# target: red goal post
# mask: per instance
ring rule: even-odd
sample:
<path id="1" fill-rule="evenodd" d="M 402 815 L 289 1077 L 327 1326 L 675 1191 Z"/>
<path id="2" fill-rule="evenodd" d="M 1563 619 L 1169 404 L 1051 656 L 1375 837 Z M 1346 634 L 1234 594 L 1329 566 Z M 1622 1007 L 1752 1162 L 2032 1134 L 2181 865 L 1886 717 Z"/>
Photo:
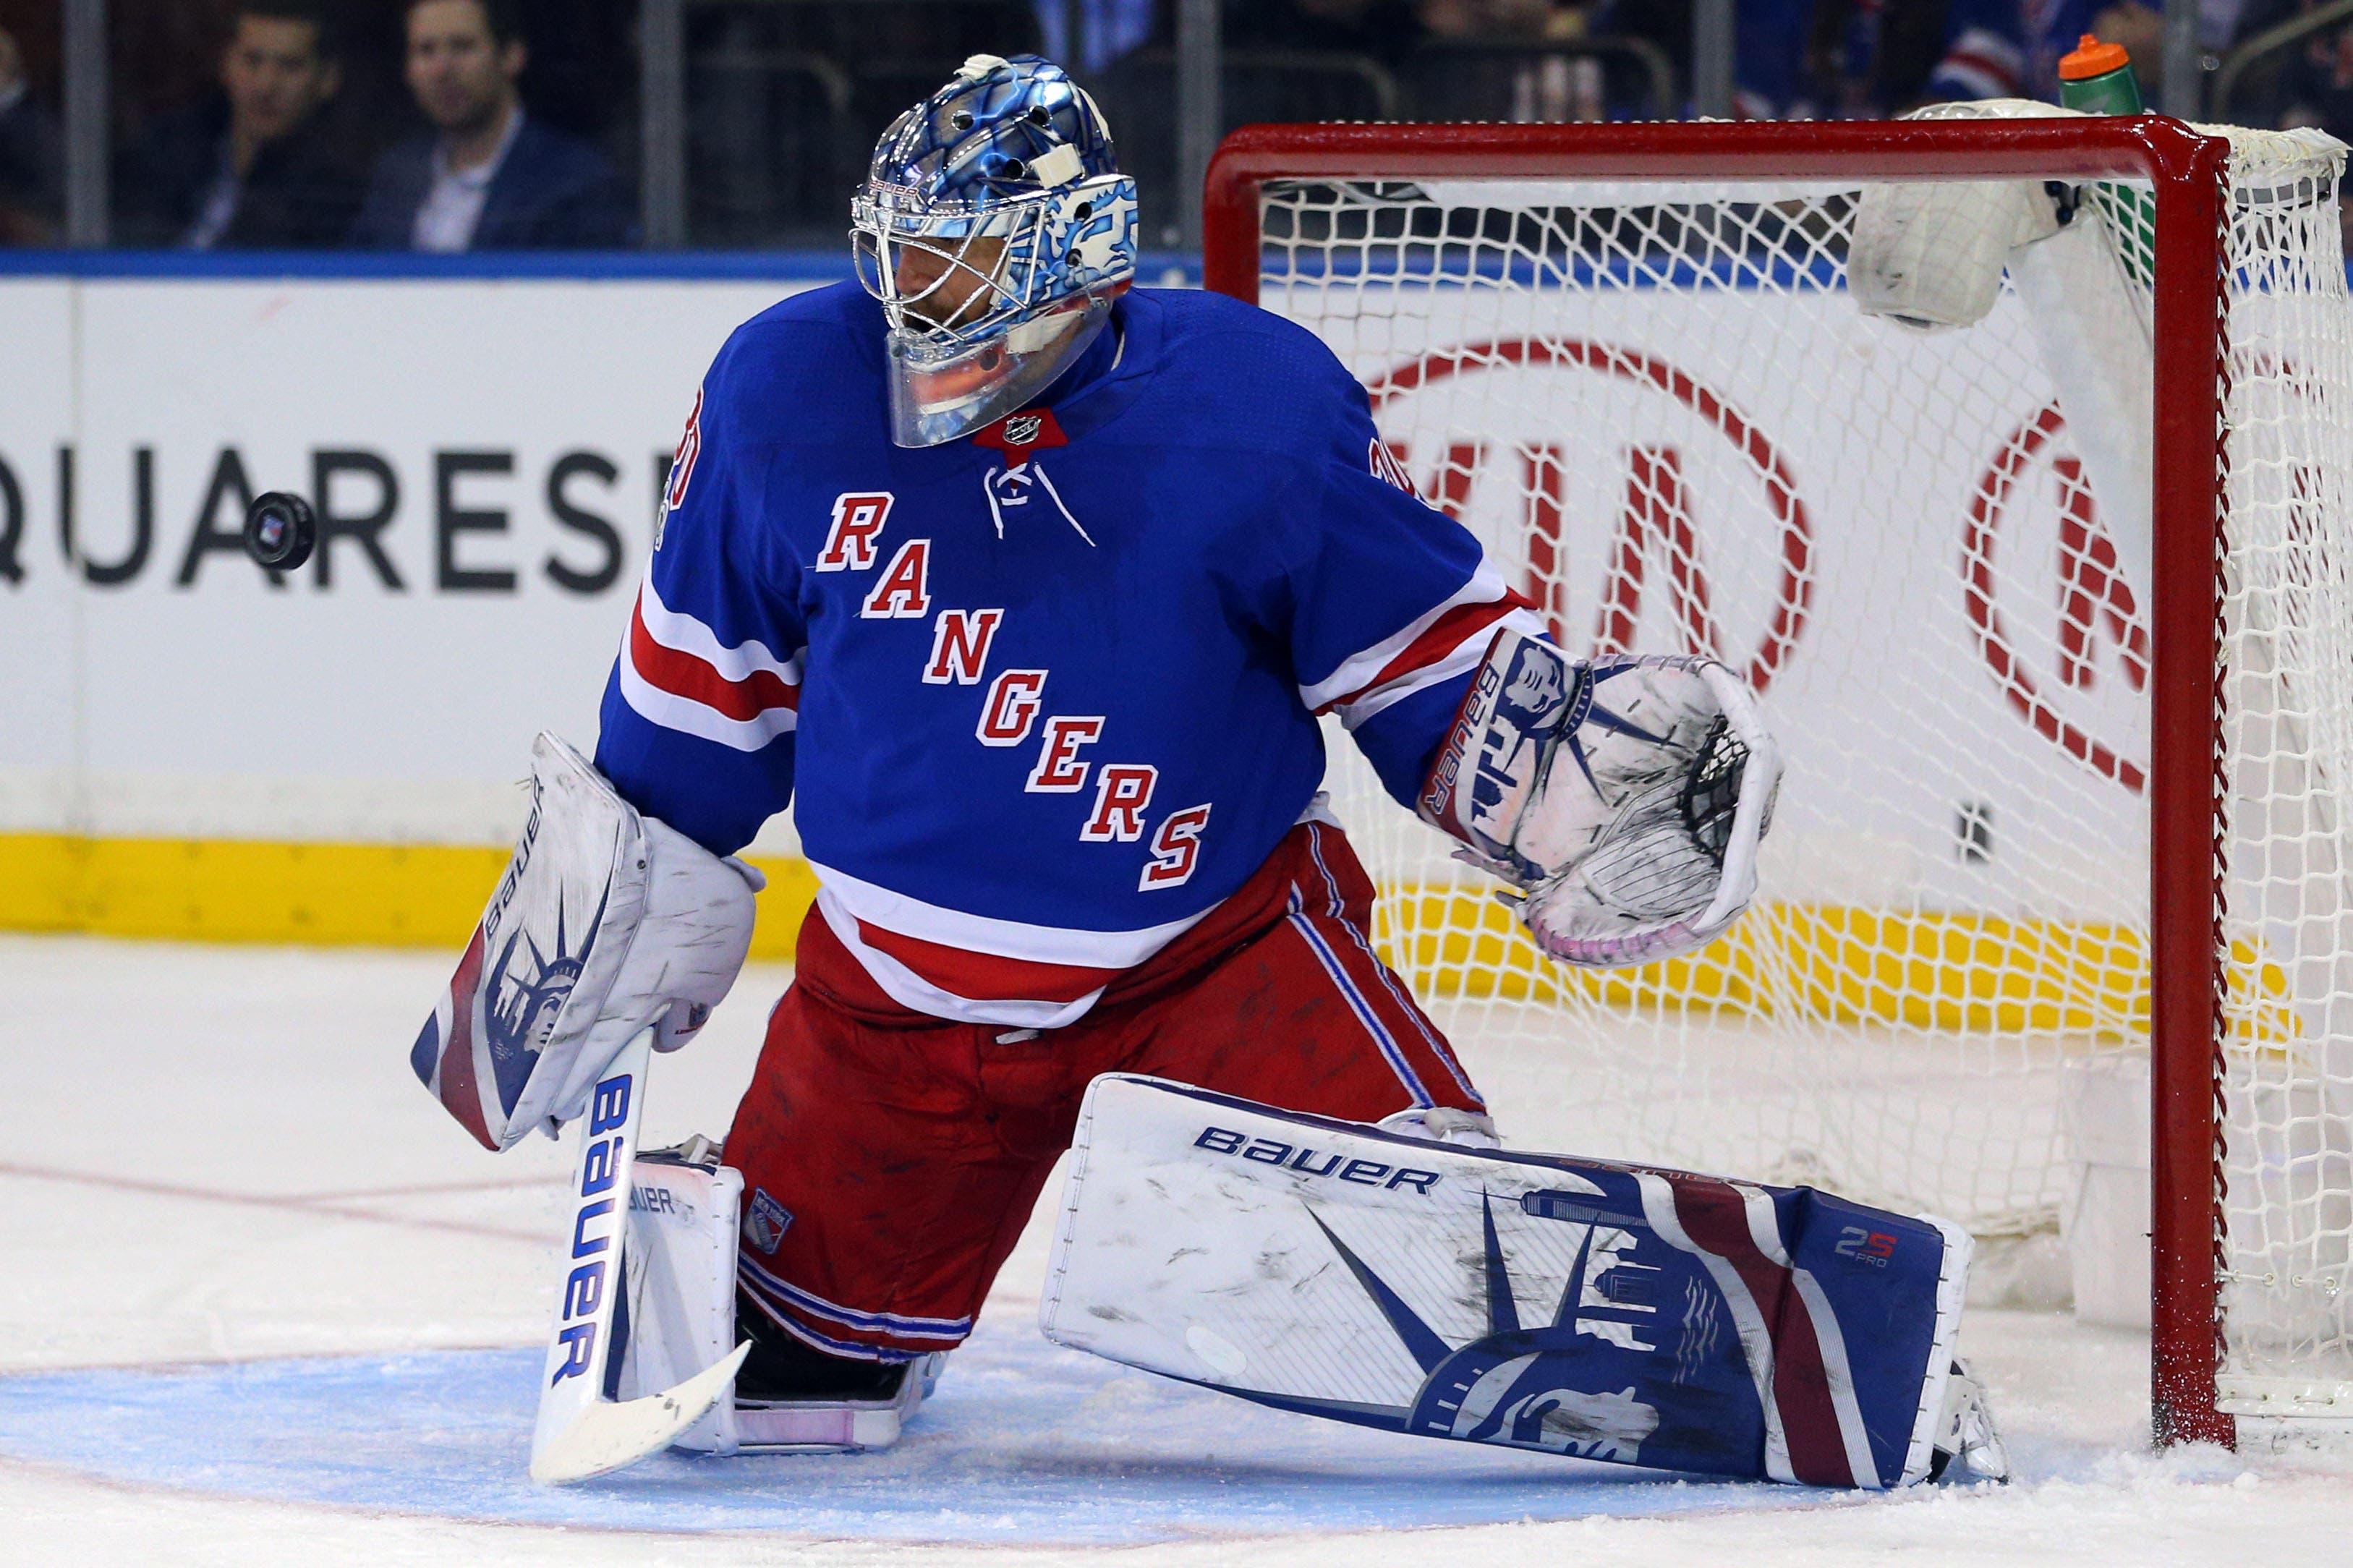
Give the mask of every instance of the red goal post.
<path id="1" fill-rule="evenodd" d="M 1206 287 L 1250 302 L 1261 299 L 1262 192 L 1271 182 L 1473 180 L 1983 180 L 1993 177 L 2146 182 L 2155 189 L 2152 667 L 2149 679 L 2148 863 L 2154 1425 L 2159 1442 L 2234 1441 L 2234 1419 L 2216 1407 L 2221 1327 L 2217 1279 L 2225 1267 L 2220 1197 L 2225 942 L 2221 926 L 2224 772 L 2218 659 L 2221 608 L 2226 176 L 2232 143 L 2159 116 L 2105 119 L 1778 123 L 1258 125 L 1226 137 L 1208 171 L 1204 217 Z"/>

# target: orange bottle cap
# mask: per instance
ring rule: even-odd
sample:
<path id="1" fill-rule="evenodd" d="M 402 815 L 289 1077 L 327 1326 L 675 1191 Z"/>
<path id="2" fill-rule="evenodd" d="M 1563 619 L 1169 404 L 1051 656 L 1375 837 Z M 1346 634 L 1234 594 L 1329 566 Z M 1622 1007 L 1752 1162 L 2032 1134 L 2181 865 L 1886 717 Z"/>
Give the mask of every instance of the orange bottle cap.
<path id="1" fill-rule="evenodd" d="M 2063 58 L 2057 69 L 2062 80 L 2083 80 L 2126 67 L 2130 64 L 2129 55 L 2123 46 L 2101 41 L 2093 34 L 2082 34 L 2076 49 Z"/>

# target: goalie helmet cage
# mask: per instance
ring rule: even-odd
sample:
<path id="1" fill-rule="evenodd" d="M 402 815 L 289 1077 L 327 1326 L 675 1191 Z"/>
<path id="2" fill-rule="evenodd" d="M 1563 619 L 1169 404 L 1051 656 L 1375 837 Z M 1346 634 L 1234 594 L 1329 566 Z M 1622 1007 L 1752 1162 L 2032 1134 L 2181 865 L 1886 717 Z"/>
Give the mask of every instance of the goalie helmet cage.
<path id="1" fill-rule="evenodd" d="M 1816 407 L 1783 419 L 1849 420 L 1840 466 L 1866 467 L 1890 446 L 1912 445 L 1924 482 L 1946 431 L 1987 403 L 1995 455 L 1976 485 L 1920 499 L 1926 526 L 1948 530 L 1908 551 L 1898 523 L 1871 514 L 1889 546 L 1945 574 L 1938 602 L 1894 596 L 1878 666 L 1928 658 L 1905 645 L 1933 616 L 1973 622 L 1974 662 L 1936 676 L 1958 701 L 1987 699 L 2015 733 L 1965 733 L 2000 773 L 2070 775 L 2038 788 L 2106 792 L 2085 808 L 2091 837 L 2146 840 L 2039 851 L 2010 820 L 2036 812 L 1942 799 L 1968 874 L 2033 878 L 2068 857 L 2127 852 L 2134 865 L 2113 922 L 2010 886 L 1971 911 L 1956 870 L 1930 866 L 1900 910 L 1856 913 L 1853 897 L 1769 912 L 1776 871 L 1746 924 L 1788 934 L 1800 916 L 1888 944 L 1823 983 L 1833 996 L 1803 1027 L 1841 1049 L 1895 1052 L 1924 1042 L 1964 1063 L 2020 1052 L 2044 1067 L 2146 1058 L 2149 1078 L 2154 1431 L 2161 1443 L 2237 1439 L 2232 1412 L 2353 1415 L 2346 1316 L 2343 1017 L 2301 977 L 2325 971 L 2319 988 L 2343 991 L 2338 893 L 2295 892 L 2304 924 L 2228 923 L 2233 832 L 2245 876 L 2337 883 L 2332 752 L 2296 763 L 2295 778 L 2271 792 L 2309 801 L 2233 815 L 2234 634 L 2277 684 L 2297 616 L 2353 622 L 2352 563 L 2322 548 L 2350 500 L 2353 420 L 2333 190 L 2337 149 L 2274 133 L 2205 133 L 2157 116 L 1812 123 L 1254 125 L 1229 135 L 1215 155 L 1205 193 L 1205 284 L 1302 321 L 1368 384 L 1388 449 L 1425 497 L 1459 516 L 1485 489 L 1521 516 L 1479 525 L 1492 553 L 1519 554 L 1526 588 L 1576 650 L 1684 651 L 1720 635 L 1729 584 L 1720 569 L 1713 605 L 1692 531 L 1704 527 L 1690 453 L 1626 437 L 1599 400 L 1573 405 L 1576 428 L 1509 429 L 1558 384 L 1525 379 L 1586 372 L 1592 397 L 1661 396 L 1725 441 L 1782 525 L 1781 588 L 1748 675 L 1776 705 L 1810 656 L 1795 623 L 1831 613 L 1836 528 L 1852 521 L 1804 492 L 1826 480 L 1794 443 L 1779 444 L 1753 363 L 1687 371 L 1714 351 L 1746 363 L 1788 353 L 1780 382 L 1821 380 L 1805 392 L 1819 406 L 1837 403 L 1848 363 L 1940 355 L 1960 390 L 1919 393 L 1909 421 L 1873 437 L 1889 406 Z M 2036 379 L 2032 333 L 2013 325 L 1992 350 L 1968 350 L 1975 327 L 1930 335 L 1884 321 L 1866 321 L 1844 296 L 1843 266 L 1859 189 L 1887 183 L 2031 180 L 2094 205 L 2140 312 L 2146 539 L 2136 552 L 2081 526 L 2105 478 L 2087 437 L 2079 457 L 2055 457 L 2068 394 Z M 1711 1010 L 1757 999 L 1777 983 L 1740 952 L 1617 984 L 1528 965 L 1492 910 L 1419 851 L 1365 845 L 1383 893 L 1380 940 L 1423 993 L 1483 994 L 1538 1051 L 1644 1010 L 1685 1011 L 1674 1027 L 1700 1041 Z M 2145 763 L 2058 710 L 2059 685 L 2039 692 L 2017 661 L 1995 600 L 2011 591 L 1990 559 L 1998 514 L 2036 464 L 2065 466 L 2052 479 L 2075 629 L 2058 628 L 2076 677 L 2133 692 Z M 1610 520 L 1565 504 L 1583 470 L 1621 467 L 1624 495 L 1615 553 L 1598 571 L 1606 596 L 1597 610 L 1575 610 L 1567 559 L 1577 529 L 1608 533 Z M 2243 487 L 2281 480 L 2270 612 L 2226 605 L 2258 569 L 2231 529 L 2232 468 Z M 1809 791 L 1845 787 L 1855 752 L 1836 768 L 1786 732 L 1785 821 L 1803 814 Z M 1662 547 L 1671 559 L 1652 573 L 1651 603 L 1672 598 L 1685 647 L 1652 646 L 1637 629 L 1642 563 L 1633 556 Z M 2272 718 L 2272 751 L 2353 709 L 2353 679 L 2306 695 L 2302 717 Z M 1841 1179 L 1835 1161 L 1779 1173 L 1953 1213 L 1918 1184 Z M 2230 1169 L 2234 1085 L 2263 1099 L 2242 1160 L 2269 1163 L 2263 1172 Z M 1839 363 L 1807 356 L 1809 326 L 1842 309 L 1855 324 Z M 1705 1138 L 1578 1152 L 1684 1163 L 1714 1152 Z M 1482 374 L 1504 377 L 1454 410 L 1419 408 L 1415 398 Z M 2236 426 L 2286 408 L 2300 430 L 2238 450 Z M 2057 985 L 2116 994 L 2086 1026 L 2076 1000 L 2034 1000 L 2049 971 Z M 2302 158 L 2253 174 L 2233 148 L 2265 135 Z M 2259 212 L 2259 175 L 2296 186 L 2288 200 L 2311 222 Z M 1957 1066 L 1962 1098 L 2033 1099 Z M 1837 684 L 1866 686 L 1875 675 L 1869 632 Z M 2011 1174 L 2046 1216 L 2052 1170 Z M 2261 406 L 2235 404 L 2232 377 L 2277 383 Z M 2233 357 L 2234 305 L 2269 336 Z M 1342 802 L 1359 843 L 1386 831 Z M 1890 405 L 1916 395 L 1891 382 L 1862 402 Z M 2266 931 L 2308 939 L 2295 953 L 2264 945 Z M 1495 485 L 1516 434 L 1516 487 Z M 1335 795 L 1356 763 L 1334 747 Z M 2000 310 L 2020 311 L 2014 266 Z M 1694 1115 L 1722 1121 L 1737 1095 Z M 2236 1330 L 2246 1373 L 2230 1384 Z M 1803 316 L 1795 325 L 1761 323 L 1774 310 Z M 1874 486 L 1902 484 L 1912 456 Z"/>

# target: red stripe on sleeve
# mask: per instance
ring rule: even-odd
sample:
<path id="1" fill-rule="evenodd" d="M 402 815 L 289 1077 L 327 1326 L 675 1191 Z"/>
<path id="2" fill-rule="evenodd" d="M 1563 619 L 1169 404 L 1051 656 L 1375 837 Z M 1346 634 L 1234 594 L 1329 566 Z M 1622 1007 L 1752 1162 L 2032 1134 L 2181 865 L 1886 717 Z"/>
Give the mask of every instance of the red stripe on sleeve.
<path id="1" fill-rule="evenodd" d="M 628 652 L 633 667 L 649 684 L 673 695 L 707 706 L 733 721 L 747 721 L 778 707 L 797 710 L 798 689 L 770 670 L 754 670 L 742 681 L 730 681 L 707 661 L 696 656 L 669 647 L 656 640 L 643 621 L 641 607 L 633 607 Z"/>
<path id="2" fill-rule="evenodd" d="M 1517 608 L 1535 609 L 1533 602 L 1515 590 L 1507 590 L 1500 599 L 1482 603 L 1460 605 L 1447 610 L 1365 685 L 1326 705 L 1320 712 L 1327 712 L 1359 700 L 1368 694 L 1449 657 L 1465 643 Z"/>

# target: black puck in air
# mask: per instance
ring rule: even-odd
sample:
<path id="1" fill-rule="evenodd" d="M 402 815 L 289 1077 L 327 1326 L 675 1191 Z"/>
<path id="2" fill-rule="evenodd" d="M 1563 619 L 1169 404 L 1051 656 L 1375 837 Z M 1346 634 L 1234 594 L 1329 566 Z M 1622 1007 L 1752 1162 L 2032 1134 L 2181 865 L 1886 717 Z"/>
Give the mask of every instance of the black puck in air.
<path id="1" fill-rule="evenodd" d="M 312 507 L 304 498 L 291 492 L 269 491 L 258 496 L 248 510 L 243 531 L 243 545 L 250 557 L 263 566 L 275 569 L 300 568 L 309 558 L 316 542 L 316 519 Z"/>

